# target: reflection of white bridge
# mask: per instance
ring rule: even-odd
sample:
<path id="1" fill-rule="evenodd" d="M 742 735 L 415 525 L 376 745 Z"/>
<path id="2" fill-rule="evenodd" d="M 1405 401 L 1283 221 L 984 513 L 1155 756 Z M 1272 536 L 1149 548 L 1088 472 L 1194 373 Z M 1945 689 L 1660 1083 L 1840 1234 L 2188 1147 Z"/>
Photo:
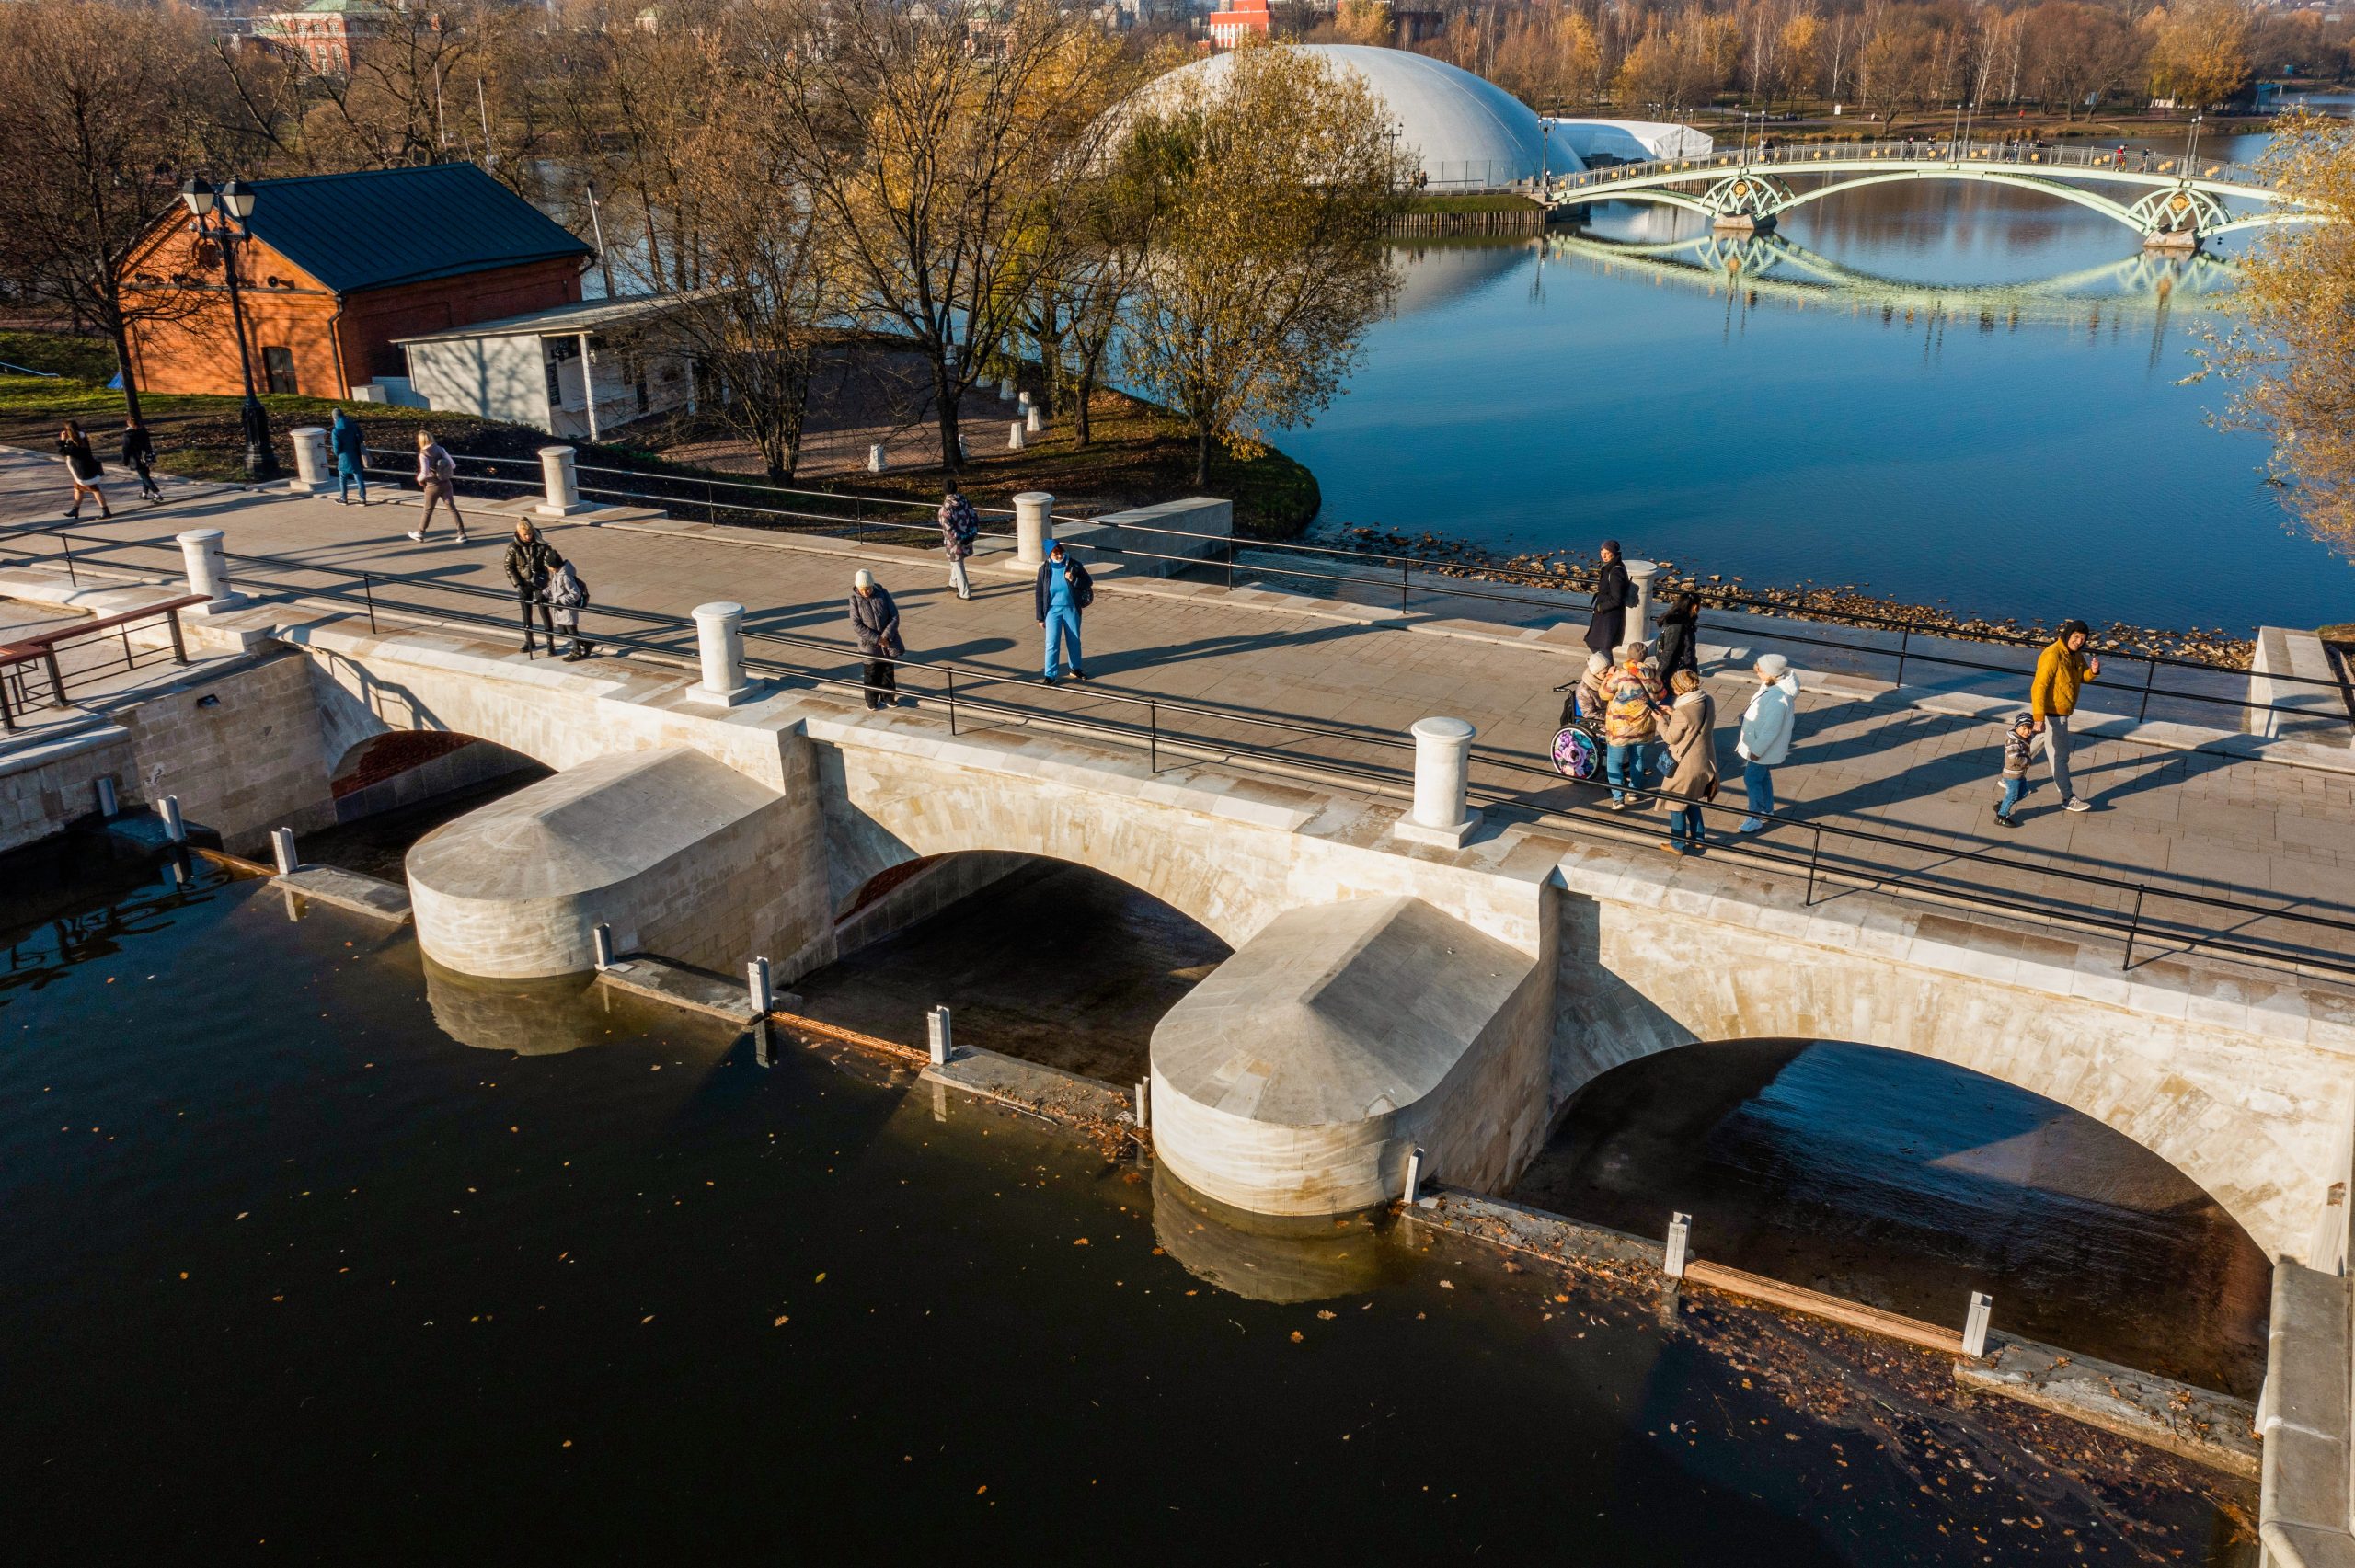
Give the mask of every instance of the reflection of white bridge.
<path id="1" fill-rule="evenodd" d="M 1869 303 L 1912 315 L 1994 314 L 2016 319 L 2165 306 L 2176 298 L 2202 295 L 2229 284 L 2236 270 L 2231 262 L 2204 255 L 2150 250 L 2042 280 L 1980 285 L 1931 284 L 1889 278 L 1849 267 L 1770 232 L 1709 231 L 1679 240 L 1648 243 L 1614 241 L 1557 232 L 1544 240 L 1545 255 L 1590 260 L 1608 269 L 1623 268 L 1716 289 L 1730 286 L 1797 303 Z"/>
<path id="2" fill-rule="evenodd" d="M 2266 186 L 2253 168 L 2223 161 L 2164 158 L 2139 153 L 2122 160 L 2082 149 L 2028 149 L 1996 143 L 1928 146 L 1911 141 L 1815 145 L 1615 166 L 1546 181 L 1542 198 L 1555 209 L 1617 199 L 1666 204 L 1706 214 L 1719 226 L 1740 231 L 1770 227 L 1786 212 L 1835 193 L 1899 181 L 1961 180 L 2035 190 L 2098 212 L 2136 231 L 2149 246 L 2189 249 L 2221 235 L 2274 223 L 2321 221 L 2323 215 Z M 2087 185 L 2119 185 L 2141 193 L 2125 200 Z M 2224 203 L 2234 200 L 2266 204 L 2264 212 L 2238 212 Z"/>

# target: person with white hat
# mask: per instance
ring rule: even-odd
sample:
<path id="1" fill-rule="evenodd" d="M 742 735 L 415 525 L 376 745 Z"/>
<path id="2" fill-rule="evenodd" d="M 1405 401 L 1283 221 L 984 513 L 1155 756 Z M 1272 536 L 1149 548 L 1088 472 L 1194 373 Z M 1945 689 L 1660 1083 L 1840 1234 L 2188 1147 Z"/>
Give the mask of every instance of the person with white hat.
<path id="1" fill-rule="evenodd" d="M 1737 752 L 1744 761 L 1744 784 L 1750 815 L 1738 827 L 1738 832 L 1753 833 L 1764 829 L 1775 809 L 1772 771 L 1787 758 L 1794 733 L 1799 681 L 1784 656 L 1771 652 L 1758 658 L 1754 668 L 1760 685 L 1741 717 Z"/>
<path id="2" fill-rule="evenodd" d="M 863 675 L 868 710 L 899 705 L 893 660 L 905 655 L 896 602 L 866 568 L 856 571 L 848 604 L 852 627 L 860 651 L 867 658 Z"/>

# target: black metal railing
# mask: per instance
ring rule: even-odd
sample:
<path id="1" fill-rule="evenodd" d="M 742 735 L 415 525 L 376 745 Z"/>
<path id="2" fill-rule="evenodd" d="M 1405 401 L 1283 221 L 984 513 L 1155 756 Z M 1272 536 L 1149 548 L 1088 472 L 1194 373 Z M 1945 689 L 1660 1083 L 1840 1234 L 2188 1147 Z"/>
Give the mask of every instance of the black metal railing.
<path id="1" fill-rule="evenodd" d="M 116 615 L 83 621 L 0 645 L 0 731 L 18 731 L 23 715 L 37 704 L 30 673 L 38 670 L 48 690 L 48 705 L 61 710 L 71 705 L 74 691 L 162 659 L 161 650 L 145 658 L 131 635 L 133 627 L 158 619 L 167 624 L 171 661 L 181 666 L 189 663 L 178 612 L 207 601 L 202 595 L 188 595 Z M 103 649 L 95 660 L 87 655 Z"/>

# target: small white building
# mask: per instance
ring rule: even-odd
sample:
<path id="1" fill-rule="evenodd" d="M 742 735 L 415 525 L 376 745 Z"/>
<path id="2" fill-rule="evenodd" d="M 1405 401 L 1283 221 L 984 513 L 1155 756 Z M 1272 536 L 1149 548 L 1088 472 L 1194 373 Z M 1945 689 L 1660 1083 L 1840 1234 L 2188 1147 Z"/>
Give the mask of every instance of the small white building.
<path id="1" fill-rule="evenodd" d="M 1603 166 L 1660 159 L 1705 157 L 1714 150 L 1713 137 L 1694 128 L 1673 122 L 1588 119 L 1555 119 L 1548 121 L 1550 137 L 1559 144 L 1567 144 L 1585 166 Z"/>
<path id="2" fill-rule="evenodd" d="M 408 357 L 409 388 L 431 408 L 534 426 L 557 437 L 592 440 L 640 418 L 696 406 L 695 359 L 677 333 L 664 329 L 684 297 L 665 294 L 594 300 L 396 340 Z"/>

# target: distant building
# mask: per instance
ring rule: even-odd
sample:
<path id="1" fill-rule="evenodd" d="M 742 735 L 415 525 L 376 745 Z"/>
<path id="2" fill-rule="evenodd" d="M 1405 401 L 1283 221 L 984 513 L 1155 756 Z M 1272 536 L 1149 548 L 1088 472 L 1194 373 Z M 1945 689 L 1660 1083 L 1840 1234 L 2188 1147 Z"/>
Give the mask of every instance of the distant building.
<path id="1" fill-rule="evenodd" d="M 253 37 L 300 57 L 315 74 L 339 77 L 350 74 L 355 44 L 385 34 L 396 16 L 394 10 L 373 0 L 316 0 L 296 11 L 262 13 L 254 19 Z"/>
<path id="2" fill-rule="evenodd" d="M 580 273 L 595 254 L 588 246 L 470 163 L 253 182 L 257 199 L 248 224 L 255 238 L 235 248 L 257 384 L 267 391 L 333 397 L 407 401 L 407 359 L 396 340 L 482 321 L 573 303 L 581 299 Z M 121 270 L 127 290 L 186 292 L 197 303 L 188 315 L 142 323 L 132 336 L 133 370 L 142 389 L 166 393 L 235 394 L 242 389 L 239 358 L 220 256 L 212 242 L 198 242 L 185 210 L 159 223 L 131 250 Z"/>
<path id="3" fill-rule="evenodd" d="M 1248 35 L 1269 36 L 1271 20 L 1267 0 L 1232 0 L 1232 8 L 1213 11 L 1209 17 L 1209 33 L 1214 47 L 1222 51 L 1235 49 Z"/>
<path id="4" fill-rule="evenodd" d="M 430 407 L 531 425 L 561 438 L 594 440 L 634 419 L 695 406 L 696 375 L 691 346 L 670 324 L 687 295 L 599 299 L 405 338 L 408 385 Z"/>

